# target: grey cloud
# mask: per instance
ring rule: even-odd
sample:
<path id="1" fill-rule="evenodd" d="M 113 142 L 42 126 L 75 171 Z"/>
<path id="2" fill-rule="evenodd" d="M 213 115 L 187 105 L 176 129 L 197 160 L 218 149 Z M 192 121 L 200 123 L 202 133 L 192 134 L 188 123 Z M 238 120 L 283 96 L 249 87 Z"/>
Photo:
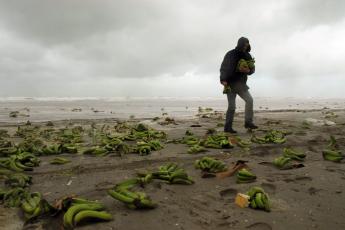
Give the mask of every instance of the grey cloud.
<path id="1" fill-rule="evenodd" d="M 291 13 L 290 17 L 298 17 L 296 23 L 301 23 L 299 24 L 305 26 L 325 24 L 326 25 L 332 23 L 338 22 L 340 20 L 345 19 L 345 1 L 341 0 L 303 0 L 301 1 L 295 1 L 288 10 Z"/>
<path id="2" fill-rule="evenodd" d="M 206 77 L 211 77 L 218 82 L 219 66 L 226 52 L 234 47 L 239 36 L 249 36 L 258 65 L 256 75 L 271 78 L 299 79 L 307 75 L 323 76 L 331 74 L 338 75 L 345 71 L 341 64 L 345 61 L 341 54 L 327 49 L 323 44 L 333 36 L 338 43 L 344 35 L 341 10 L 344 10 L 344 1 L 328 1 L 327 5 L 321 0 L 312 1 L 284 0 L 233 1 L 225 0 L 216 1 L 200 0 L 188 1 L 178 0 L 174 1 L 162 0 L 128 0 L 124 1 L 104 0 L 9 0 L 0 0 L 0 37 L 4 38 L 0 47 L 0 79 L 7 79 L 7 85 L 27 78 L 33 81 L 25 80 L 28 85 L 32 82 L 39 82 L 42 87 L 53 82 L 60 85 L 74 84 L 84 81 L 89 83 L 114 79 L 151 79 L 158 81 L 166 76 L 180 77 L 190 72 L 200 77 L 200 82 Z M 305 65 L 301 62 L 311 54 L 317 56 L 312 62 Z M 314 30 L 321 25 L 328 25 L 330 29 L 323 31 Z M 323 59 L 318 53 L 324 56 L 335 55 L 336 59 Z M 309 48 L 310 39 L 315 41 Z M 323 66 L 332 66 L 330 70 Z M 342 45 L 339 52 L 345 49 Z"/>

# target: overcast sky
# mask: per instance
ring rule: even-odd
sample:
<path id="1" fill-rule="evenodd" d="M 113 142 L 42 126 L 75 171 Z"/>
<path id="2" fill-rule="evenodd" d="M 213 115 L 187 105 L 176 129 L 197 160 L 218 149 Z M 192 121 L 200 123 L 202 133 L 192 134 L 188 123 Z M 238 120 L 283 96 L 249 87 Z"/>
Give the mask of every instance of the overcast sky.
<path id="1" fill-rule="evenodd" d="M 37 96 L 41 97 L 68 96 L 90 97 L 136 96 L 223 97 L 222 88 L 219 82 L 219 67 L 226 52 L 234 48 L 239 37 L 244 36 L 249 38 L 252 48 L 252 55 L 256 60 L 256 73 L 249 77 L 248 84 L 254 97 L 268 96 L 287 97 L 345 97 L 345 0 L 243 0 L 239 1 L 227 0 L 98 0 L 0 0 L 0 96 Z"/>

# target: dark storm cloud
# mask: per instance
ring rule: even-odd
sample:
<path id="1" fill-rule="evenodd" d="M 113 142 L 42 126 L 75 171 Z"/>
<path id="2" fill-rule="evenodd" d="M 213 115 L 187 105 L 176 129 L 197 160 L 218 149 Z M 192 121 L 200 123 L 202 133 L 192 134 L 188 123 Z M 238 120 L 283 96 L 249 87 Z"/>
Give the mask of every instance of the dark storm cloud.
<path id="1" fill-rule="evenodd" d="M 197 0 L 188 1 L 176 0 L 129 0 L 123 1 L 103 0 L 0 0 L 0 78 L 6 80 L 8 86 L 15 85 L 15 81 L 23 81 L 27 87 L 38 82 L 43 87 L 52 83 L 61 85 L 81 82 L 92 85 L 110 79 L 151 79 L 156 82 L 165 77 L 180 77 L 190 74 L 200 76 L 200 81 L 205 77 L 212 77 L 217 81 L 220 63 L 225 53 L 234 47 L 238 38 L 243 35 L 249 37 L 257 63 L 257 76 L 279 79 L 297 79 L 309 76 L 341 75 L 345 70 L 343 66 L 345 49 L 342 43 L 345 36 L 344 24 L 345 1 L 297 0 L 279 0 L 237 1 L 221 0 L 217 1 Z M 37 91 L 37 85 L 31 87 Z"/>

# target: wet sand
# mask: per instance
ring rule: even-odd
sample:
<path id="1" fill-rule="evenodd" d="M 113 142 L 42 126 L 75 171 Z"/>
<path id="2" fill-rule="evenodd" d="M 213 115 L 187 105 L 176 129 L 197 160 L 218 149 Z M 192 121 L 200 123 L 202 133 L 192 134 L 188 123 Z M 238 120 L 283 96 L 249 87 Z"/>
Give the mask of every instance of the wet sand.
<path id="1" fill-rule="evenodd" d="M 82 226 L 77 229 L 105 229 L 134 230 L 147 229 L 158 230 L 163 229 L 168 230 L 183 229 L 187 230 L 216 229 L 345 229 L 345 164 L 335 163 L 323 160 L 321 150 L 328 144 L 329 136 L 334 135 L 343 150 L 345 146 L 345 109 L 339 109 L 335 111 L 338 117 L 328 119 L 336 123 L 332 126 L 312 126 L 308 129 L 303 128 L 302 124 L 305 118 L 325 119 L 325 110 L 316 109 L 314 110 L 303 110 L 263 111 L 255 114 L 255 123 L 261 128 L 254 132 L 259 135 L 268 129 L 288 130 L 293 132 L 288 136 L 285 144 L 252 144 L 249 152 L 237 147 L 230 149 L 208 149 L 207 153 L 187 154 L 187 145 L 169 143 L 161 150 L 146 156 L 131 154 L 121 157 L 110 154 L 104 157 L 96 157 L 68 154 L 62 154 L 66 158 L 71 159 L 71 163 L 63 165 L 52 165 L 48 162 L 56 156 L 41 156 L 41 165 L 28 174 L 33 176 L 31 191 L 39 191 L 50 202 L 67 195 L 74 194 L 90 199 L 101 200 L 114 217 L 113 221 Z M 155 180 L 144 189 L 158 205 L 154 210 L 130 210 L 121 203 L 106 194 L 107 190 L 124 179 L 133 177 L 137 171 L 154 169 L 167 162 L 178 162 L 195 181 L 195 185 L 170 185 Z M 256 182 L 245 184 L 236 184 L 236 177 L 202 179 L 199 170 L 194 169 L 193 162 L 203 156 L 211 156 L 223 160 L 230 166 L 238 160 L 247 160 L 250 168 L 258 177 Z M 165 131 L 168 135 L 168 139 L 181 138 L 188 128 L 199 137 L 204 136 L 208 128 L 215 128 L 221 132 L 223 128 L 216 125 L 224 120 L 218 117 L 182 119 L 174 117 L 177 124 L 162 125 L 150 119 L 134 119 L 135 122 L 143 122 L 153 128 Z M 239 192 L 244 193 L 251 187 L 256 185 L 264 188 L 271 198 L 272 211 L 268 212 L 238 207 L 234 202 L 235 195 Z M 304 151 L 307 155 L 303 168 L 288 170 L 281 170 L 259 163 L 271 161 L 281 155 L 283 147 L 291 147 Z M 22 229 L 19 209 L 5 209 L 0 206 L 0 229 Z M 118 118 L 91 120 L 85 119 L 60 121 L 54 122 L 57 128 L 71 123 L 88 127 L 93 123 L 114 125 Z M 42 220 L 30 229 L 61 229 L 61 216 Z M 252 134 L 243 129 L 243 113 L 238 113 L 235 118 L 234 127 L 242 139 L 249 140 Z M 1 123 L 1 129 L 14 130 L 17 123 Z M 34 122 L 33 125 L 45 126 L 45 122 Z M 194 124 L 200 124 L 202 127 L 189 127 Z"/>

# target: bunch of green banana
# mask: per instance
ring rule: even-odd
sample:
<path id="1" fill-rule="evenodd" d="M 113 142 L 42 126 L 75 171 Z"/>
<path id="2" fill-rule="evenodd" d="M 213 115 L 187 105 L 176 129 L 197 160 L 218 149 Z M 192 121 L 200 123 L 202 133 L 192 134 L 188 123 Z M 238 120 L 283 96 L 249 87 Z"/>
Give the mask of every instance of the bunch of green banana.
<path id="1" fill-rule="evenodd" d="M 37 155 L 57 155 L 62 153 L 61 149 L 61 145 L 57 144 L 53 144 L 49 146 L 46 145 L 44 146 L 39 150 L 38 151 Z"/>
<path id="2" fill-rule="evenodd" d="M 71 162 L 71 160 L 61 157 L 57 157 L 55 158 L 50 161 L 50 164 L 55 164 L 59 165 L 69 163 Z"/>
<path id="3" fill-rule="evenodd" d="M 90 220 L 90 219 L 94 220 L 109 221 L 113 219 L 112 215 L 104 210 L 105 210 L 105 206 L 102 204 L 97 202 L 85 200 L 83 199 L 74 199 L 74 200 L 69 207 L 65 213 L 63 219 L 63 223 L 64 227 L 68 229 L 72 229 L 76 226 L 81 222 L 85 220 Z"/>
<path id="4" fill-rule="evenodd" d="M 274 164 L 277 168 L 282 169 L 287 169 L 291 168 L 291 158 L 283 156 L 276 158 L 273 160 L 273 166 Z"/>
<path id="5" fill-rule="evenodd" d="M 23 210 L 26 221 L 31 219 L 36 218 L 47 213 L 49 213 L 54 210 L 56 210 L 44 199 L 42 199 L 41 194 L 37 192 L 33 192 L 35 193 L 27 194 L 25 197 L 22 201 L 21 208 Z"/>
<path id="6" fill-rule="evenodd" d="M 6 175 L 5 184 L 9 186 L 14 188 L 15 187 L 19 187 L 24 188 L 29 186 L 32 182 L 32 177 L 24 174 L 22 173 L 12 173 L 14 174 L 10 174 Z"/>
<path id="7" fill-rule="evenodd" d="M 237 146 L 238 146 L 244 149 L 249 149 L 251 145 L 251 142 L 247 141 L 246 141 L 242 139 L 238 136 L 234 137 L 236 138 L 236 142 Z"/>
<path id="8" fill-rule="evenodd" d="M 290 148 L 284 148 L 283 151 L 283 155 L 284 157 L 294 159 L 292 160 L 303 161 L 305 159 L 306 155 L 306 154 L 299 152 L 297 152 L 297 151 Z"/>
<path id="9" fill-rule="evenodd" d="M 153 179 L 159 179 L 171 184 L 184 184 L 189 185 L 194 183 L 194 182 L 191 177 L 189 177 L 185 170 L 177 165 L 176 163 L 169 163 L 167 164 L 159 167 L 159 171 L 157 172 L 153 172 L 152 175 L 153 175 Z"/>
<path id="10" fill-rule="evenodd" d="M 159 150 L 164 148 L 164 147 L 160 142 L 159 140 L 150 140 L 149 142 L 148 140 L 148 145 L 150 145 L 152 150 L 154 151 Z"/>
<path id="11" fill-rule="evenodd" d="M 322 153 L 324 159 L 330 161 L 337 162 L 341 162 L 345 157 L 339 149 L 339 147 L 335 138 L 332 134 L 330 137 L 330 139 L 326 149 L 323 150 Z"/>
<path id="12" fill-rule="evenodd" d="M 243 168 L 239 170 L 237 174 L 237 183 L 250 183 L 255 181 L 257 177 L 255 177 L 257 176 L 245 168 Z"/>
<path id="13" fill-rule="evenodd" d="M 2 191 L 0 195 L 0 197 L 3 201 L 5 207 L 18 207 L 20 206 L 22 201 L 25 197 L 27 195 L 28 191 L 23 188 L 19 187 L 15 187 L 6 191 Z"/>
<path id="14" fill-rule="evenodd" d="M 186 144 L 190 146 L 196 145 L 199 144 L 200 141 L 198 137 L 191 135 L 187 135 L 183 137 L 181 141 L 182 144 Z"/>
<path id="15" fill-rule="evenodd" d="M 33 167 L 31 166 L 27 166 L 21 163 L 21 161 L 15 156 L 17 155 L 12 155 L 8 158 L 7 158 L 0 160 L 0 166 L 1 166 L 8 169 L 18 172 L 27 171 L 32 171 L 33 169 Z"/>
<path id="16" fill-rule="evenodd" d="M 248 196 L 250 197 L 249 202 L 249 206 L 254 209 L 260 209 L 264 210 L 268 212 L 270 211 L 270 204 L 268 195 L 262 188 L 255 186 L 256 187 L 252 187 L 247 193 Z"/>
<path id="17" fill-rule="evenodd" d="M 15 147 L 1 147 L 0 150 L 0 157 L 5 157 L 16 154 L 18 151 L 19 150 Z"/>
<path id="18" fill-rule="evenodd" d="M 208 135 L 206 139 L 201 142 L 201 146 L 202 145 L 207 148 L 214 148 L 218 149 L 227 148 L 233 148 L 233 146 L 229 141 L 227 136 L 223 134 L 214 134 L 212 135 Z"/>
<path id="19" fill-rule="evenodd" d="M 132 188 L 137 185 L 141 184 L 142 182 L 141 178 L 132 178 L 134 179 L 129 179 L 122 182 L 118 184 L 112 189 L 108 190 L 108 194 L 115 199 L 116 199 L 124 203 L 128 207 L 132 209 L 151 209 L 156 207 L 156 204 L 153 203 L 149 196 L 142 192 L 136 192 L 129 190 Z M 152 179 L 152 174 L 149 174 L 144 177 L 146 182 L 147 182 Z"/>
<path id="20" fill-rule="evenodd" d="M 34 167 L 39 165 L 40 161 L 37 157 L 30 153 L 24 152 L 20 153 L 15 154 L 17 155 L 10 155 L 9 157 L 1 159 L 0 162 L 0 166 L 4 167 L 17 172 L 26 171 L 32 171 Z"/>
<path id="21" fill-rule="evenodd" d="M 207 151 L 204 147 L 197 144 L 192 146 L 188 149 L 187 153 L 188 152 L 189 154 L 193 154 Z"/>
<path id="22" fill-rule="evenodd" d="M 248 66 L 250 69 L 254 69 L 255 67 L 255 59 L 254 58 L 246 61 Z"/>
<path id="23" fill-rule="evenodd" d="M 323 157 L 326 160 L 336 162 L 341 162 L 345 157 L 341 152 L 342 151 L 336 150 L 334 150 L 326 149 L 322 151 Z"/>
<path id="24" fill-rule="evenodd" d="M 286 134 L 286 133 L 281 131 L 275 130 L 269 130 L 265 135 L 264 137 L 258 137 L 254 135 L 252 136 L 251 141 L 255 143 L 263 144 L 268 143 L 273 143 L 280 144 L 285 142 L 286 140 L 285 136 Z"/>
<path id="25" fill-rule="evenodd" d="M 231 90 L 230 86 L 228 85 L 227 85 L 223 87 L 223 94 L 226 94 L 230 92 Z"/>
<path id="26" fill-rule="evenodd" d="M 98 156 L 103 156 L 108 154 L 110 152 L 103 147 L 95 146 L 94 146 L 92 147 L 91 147 L 83 151 L 83 154 Z"/>
<path id="27" fill-rule="evenodd" d="M 249 68 L 247 61 L 244 59 L 240 59 L 238 62 L 236 70 L 238 71 L 243 68 Z"/>
<path id="28" fill-rule="evenodd" d="M 73 144 L 62 144 L 60 148 L 61 153 L 78 153 L 78 148 Z"/>
<path id="29" fill-rule="evenodd" d="M 135 147 L 135 151 L 139 153 L 139 155 L 144 156 L 150 154 L 152 149 L 151 145 L 150 145 L 146 142 L 142 141 L 138 141 L 140 142 L 137 142 L 137 146 Z"/>
<path id="30" fill-rule="evenodd" d="M 328 145 L 327 144 L 327 149 L 335 150 L 338 149 L 338 145 L 336 140 L 334 136 L 332 135 L 330 135 L 330 139 Z"/>
<path id="31" fill-rule="evenodd" d="M 227 165 L 222 161 L 215 159 L 211 157 L 204 157 L 199 160 L 196 160 L 194 164 L 195 168 L 200 169 L 207 172 L 214 173 L 222 172 L 227 170 Z"/>
<path id="32" fill-rule="evenodd" d="M 31 167 L 35 167 L 39 166 L 40 162 L 39 158 L 37 158 L 34 154 L 27 152 L 22 152 L 18 154 L 17 153 L 16 157 L 21 163 L 27 166 Z"/>
<path id="33" fill-rule="evenodd" d="M 162 131 L 157 131 L 145 126 L 146 125 L 141 126 L 141 124 L 139 129 L 139 123 L 138 125 L 130 130 L 130 133 L 126 134 L 124 137 L 125 140 L 146 140 L 146 141 L 154 139 L 165 139 L 166 137 L 166 133 Z M 143 126 L 147 127 L 145 128 L 143 128 Z"/>
<path id="34" fill-rule="evenodd" d="M 112 152 L 118 152 L 121 156 L 130 152 L 130 148 L 129 145 L 124 142 L 119 138 L 115 137 L 116 138 L 111 138 L 111 140 L 106 140 L 104 144 L 105 144 L 104 148 L 109 151 Z"/>
<path id="35" fill-rule="evenodd" d="M 7 176 L 13 173 L 11 170 L 4 168 L 0 167 L 0 177 L 1 175 L 0 179 L 5 178 L 7 178 Z"/>

